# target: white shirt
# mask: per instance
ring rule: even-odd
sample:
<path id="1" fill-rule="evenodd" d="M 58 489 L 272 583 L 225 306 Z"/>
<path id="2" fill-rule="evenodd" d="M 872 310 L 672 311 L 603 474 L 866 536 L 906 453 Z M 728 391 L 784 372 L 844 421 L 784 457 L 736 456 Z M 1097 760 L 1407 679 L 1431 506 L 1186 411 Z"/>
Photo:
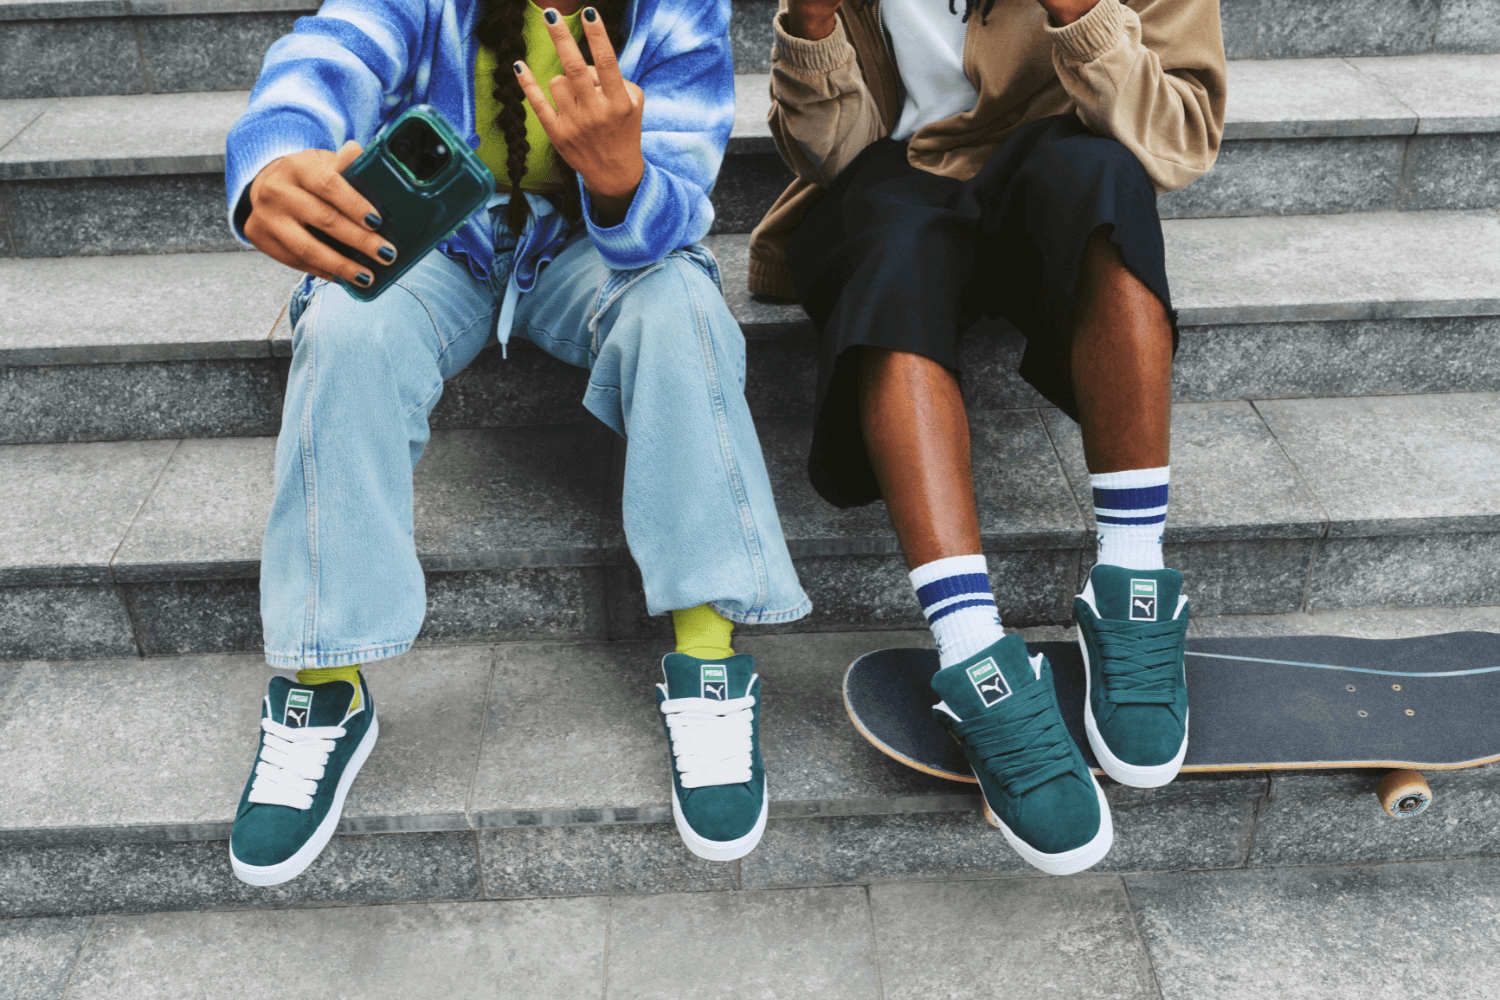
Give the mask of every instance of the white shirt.
<path id="1" fill-rule="evenodd" d="M 906 91 L 905 103 L 892 137 L 899 140 L 908 139 L 922 127 L 974 108 L 979 95 L 963 72 L 963 52 L 967 27 L 962 18 L 962 5 L 958 4 L 959 14 L 950 13 L 947 0 L 881 0 L 881 16 L 890 37 L 901 81 Z"/>

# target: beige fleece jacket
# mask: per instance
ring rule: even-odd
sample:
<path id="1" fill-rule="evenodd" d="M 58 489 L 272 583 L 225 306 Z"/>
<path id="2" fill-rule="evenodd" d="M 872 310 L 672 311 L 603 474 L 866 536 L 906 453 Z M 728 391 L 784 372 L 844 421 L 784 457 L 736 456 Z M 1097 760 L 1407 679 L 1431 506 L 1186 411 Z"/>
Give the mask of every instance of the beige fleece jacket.
<path id="1" fill-rule="evenodd" d="M 964 70 L 979 95 L 975 108 L 921 128 L 909 141 L 909 161 L 916 167 L 965 181 L 974 175 L 1004 139 L 1022 125 L 1047 115 L 1074 113 L 1096 133 L 1116 138 L 1138 157 L 1159 192 L 1184 187 L 1213 166 L 1223 132 L 1226 74 L 1217 0 L 1102 0 L 1085 16 L 1067 27 L 1052 27 L 1038 0 L 997 0 L 987 20 L 972 15 L 965 41 Z M 784 28 L 786 0 L 780 0 L 772 55 L 770 127 L 782 156 L 797 176 L 753 232 L 750 253 L 750 290 L 794 299 L 796 292 L 784 262 L 786 243 L 826 187 L 866 146 L 891 133 L 900 110 L 895 70 L 880 28 L 878 3 L 844 0 L 835 29 L 827 38 L 812 41 L 791 36 Z"/>

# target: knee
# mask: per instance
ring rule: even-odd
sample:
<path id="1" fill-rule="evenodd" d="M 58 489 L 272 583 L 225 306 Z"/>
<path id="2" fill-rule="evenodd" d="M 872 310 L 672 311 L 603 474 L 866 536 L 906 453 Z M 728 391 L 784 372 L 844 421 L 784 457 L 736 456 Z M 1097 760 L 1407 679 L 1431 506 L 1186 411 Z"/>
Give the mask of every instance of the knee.
<path id="1" fill-rule="evenodd" d="M 630 283 L 605 315 L 611 325 L 604 345 L 640 356 L 653 356 L 665 363 L 683 364 L 698 353 L 690 348 L 707 340 L 721 360 L 733 361 L 743 368 L 745 349 L 742 331 L 731 315 L 718 285 L 704 265 L 680 252 L 671 254 L 659 265 Z"/>

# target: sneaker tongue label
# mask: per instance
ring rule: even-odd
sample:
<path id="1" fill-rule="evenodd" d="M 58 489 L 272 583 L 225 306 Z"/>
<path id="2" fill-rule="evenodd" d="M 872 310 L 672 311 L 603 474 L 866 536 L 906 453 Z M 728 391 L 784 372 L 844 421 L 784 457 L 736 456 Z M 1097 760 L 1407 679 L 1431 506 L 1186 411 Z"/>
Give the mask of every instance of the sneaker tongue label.
<path id="1" fill-rule="evenodd" d="M 700 665 L 700 698 L 723 701 L 727 700 L 728 671 L 725 664 L 704 663 Z"/>
<path id="2" fill-rule="evenodd" d="M 1154 579 L 1131 578 L 1130 583 L 1130 601 L 1129 620 L 1138 621 L 1157 621 L 1158 598 L 1157 583 Z"/>
<path id="3" fill-rule="evenodd" d="M 283 724 L 290 728 L 304 728 L 308 726 L 313 699 L 313 691 L 302 688 L 291 688 L 287 694 L 283 717 Z"/>
<path id="4" fill-rule="evenodd" d="M 1012 692 L 994 658 L 988 657 L 968 667 L 967 674 L 984 706 L 987 708 L 1010 696 Z"/>

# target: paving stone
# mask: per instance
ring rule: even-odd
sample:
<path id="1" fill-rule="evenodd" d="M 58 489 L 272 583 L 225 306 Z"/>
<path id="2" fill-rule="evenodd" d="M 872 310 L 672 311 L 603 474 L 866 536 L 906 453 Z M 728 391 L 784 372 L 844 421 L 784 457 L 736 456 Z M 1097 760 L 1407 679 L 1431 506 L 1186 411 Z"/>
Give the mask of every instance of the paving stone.
<path id="1" fill-rule="evenodd" d="M 1162 219 L 1172 219 L 1256 215 L 1318 215 L 1332 213 L 1380 211 L 1395 208 L 1405 141 L 1394 137 L 1361 138 L 1247 139 L 1225 143 L 1211 172 L 1188 187 L 1164 194 L 1157 203 Z"/>
<path id="2" fill-rule="evenodd" d="M 966 407 L 971 410 L 1039 408 L 1050 409 L 1052 405 L 1017 373 L 1025 347 L 1025 337 L 1013 326 L 1004 320 L 992 322 L 982 320 L 965 332 L 960 344 L 962 388 Z"/>
<path id="3" fill-rule="evenodd" d="M 770 101 L 769 94 L 770 77 L 768 73 L 744 73 L 736 61 L 735 92 L 736 103 L 733 132 L 728 147 L 728 153 L 768 153 L 778 155 L 770 130 L 767 115 Z M 768 24 L 774 10 L 770 8 L 768 15 Z M 769 47 L 762 58 L 769 58 Z M 735 31 L 731 28 L 732 40 Z M 741 15 L 736 11 L 734 17 Z"/>
<path id="4" fill-rule="evenodd" d="M 1409 991 L 1415 983 L 1423 994 L 1461 1000 L 1478 1000 L 1500 989 L 1493 952 L 1500 933 L 1500 863 L 1454 861 L 1433 864 L 1189 873 L 1125 877 L 1163 996 L 1172 1000 L 1236 1000 L 1276 996 L 1347 1000 Z"/>
<path id="5" fill-rule="evenodd" d="M 291 32 L 299 11 L 277 11 L 261 13 L 244 12 L 227 15 L 140 17 L 136 22 L 141 52 L 150 67 L 155 92 L 250 89 L 257 80 L 266 50 L 279 38 Z M 299 6 L 306 6 L 306 0 L 299 0 Z"/>
<path id="6" fill-rule="evenodd" d="M 1256 812 L 1267 791 L 1267 779 L 1258 775 L 1183 774 L 1166 786 L 1154 789 L 1130 788 L 1103 778 L 1115 832 L 1114 844 L 1108 855 L 1094 867 L 1095 871 L 1141 871 L 1239 867 L 1250 850 Z"/>
<path id="7" fill-rule="evenodd" d="M 1192 615 L 1261 614 L 1287 613 L 1302 609 L 1309 568 L 1318 541 L 1314 538 L 1255 541 L 1202 542 L 1182 544 L 1168 543 L 1164 551 L 1165 564 L 1184 573 L 1184 592 L 1190 596 Z M 1358 601 L 1360 607 L 1383 601 Z M 1327 548 L 1319 549 L 1319 560 Z"/>
<path id="8" fill-rule="evenodd" d="M 11 445 L 0 447 L 0 480 L 14 484 L 0 519 L 0 535 L 5 555 L 0 567 L 0 585 L 21 585 L 101 583 L 109 579 L 108 564 L 178 443 L 174 440 L 101 444 L 66 444 Z"/>
<path id="9" fill-rule="evenodd" d="M 223 170 L 212 173 L 123 177 L 12 181 L 0 182 L 0 223 L 8 222 L 13 243 L 0 249 L 2 256 L 47 257 L 243 250 L 228 226 Z"/>
<path id="10" fill-rule="evenodd" d="M 603 981 L 609 903 L 597 900 L 533 900 L 501 903 L 439 903 L 275 913 L 164 914 L 101 918 L 74 978 L 71 994 L 79 999 L 179 995 L 219 998 L 246 996 L 266 981 L 292 982 L 318 994 L 383 998 L 438 996 L 457 998 L 572 998 L 597 993 Z M 400 943 L 397 947 L 349 947 L 355 941 Z"/>
<path id="11" fill-rule="evenodd" d="M 1262 399 L 1291 396 L 1347 396 L 1487 390 L 1500 390 L 1500 317 L 1471 317 L 1225 325 L 1182 328 L 1173 374 L 1173 399 L 1185 401 L 1243 398 Z"/>
<path id="12" fill-rule="evenodd" d="M 581 405 L 588 381 L 588 371 L 554 359 L 527 341 L 516 339 L 508 345 L 508 357 L 503 359 L 498 348 L 486 349 L 458 375 L 444 383 L 442 396 L 428 421 L 433 429 L 560 424 L 593 424 L 597 420 Z"/>
<path id="13" fill-rule="evenodd" d="M 144 72 L 131 23 L 125 18 L 92 19 L 0 22 L 0 99 L 44 98 L 103 93 L 139 93 L 146 89 Z"/>
<path id="14" fill-rule="evenodd" d="M 1500 602 L 1500 533 L 1462 533 L 1433 535 L 1411 534 L 1377 537 L 1327 539 L 1319 548 L 1308 591 L 1308 610 L 1318 610 L 1381 606 L 1446 605 L 1494 605 Z"/>
<path id="15" fill-rule="evenodd" d="M 121 587 L 129 606 L 141 649 L 147 656 L 213 652 L 246 652 L 263 650 L 263 631 L 260 616 L 260 594 L 258 578 L 138 583 Z M 95 654 L 81 652 L 67 655 L 77 658 Z"/>
<path id="16" fill-rule="evenodd" d="M 1353 65 L 1342 59 L 1284 59 L 1269 61 L 1231 58 L 1227 65 L 1229 87 L 1224 136 L 1228 139 L 1258 139 L 1330 136 L 1406 135 L 1416 131 L 1417 114 L 1373 78 L 1355 68 L 1377 60 L 1357 60 Z"/>
<path id="17" fill-rule="evenodd" d="M 1434 49 L 1439 52 L 1500 53 L 1500 0 L 1444 0 L 1439 16 L 1434 41 Z"/>
<path id="18" fill-rule="evenodd" d="M 473 832 L 407 833 L 335 837 L 302 876 L 276 887 L 255 887 L 239 881 L 231 872 L 226 841 L 0 846 L 0 917 L 17 917 L 198 910 L 213 908 L 275 907 L 335 903 L 341 906 L 423 900 L 475 899 L 480 893 Z"/>
<path id="19" fill-rule="evenodd" d="M 855 888 L 829 888 L 796 892 L 747 892 L 622 898 L 614 902 L 610 917 L 610 949 L 606 997 L 612 1000 L 669 996 L 683 1000 L 714 1000 L 726 996 L 774 996 L 780 998 L 874 998 L 882 996 L 865 892 Z M 681 961 L 685 941 L 711 942 L 712 961 Z"/>
<path id="20" fill-rule="evenodd" d="M 603 572 L 601 567 L 537 567 L 449 573 L 427 574 L 427 612 L 419 638 L 435 643 L 467 643 L 526 640 L 539 638 L 580 640 L 604 638 L 607 627 L 603 608 Z"/>
<path id="21" fill-rule="evenodd" d="M 1149 958 L 1136 927 L 1129 895 L 1117 877 L 1080 875 L 1065 879 L 1015 879 L 871 886 L 870 892 L 883 995 L 888 1000 L 940 997 L 961 1000 L 1028 998 L 1049 993 L 1077 998 L 1154 998 L 1158 996 Z M 980 942 L 1003 942 L 1004 966 L 997 971 L 994 952 Z"/>
<path id="22" fill-rule="evenodd" d="M 222 93 L 101 96 L 72 98 L 54 103 L 22 133 L 0 149 L 0 179 L 61 178 L 111 175 L 201 173 L 224 169 L 223 137 L 248 104 L 248 94 L 242 90 Z"/>
<path id="23" fill-rule="evenodd" d="M 0 586 L 0 659 L 62 659 L 78 657 L 112 657 L 135 656 L 139 652 L 124 602 L 117 588 L 111 585 L 63 585 L 59 586 Z"/>
<path id="24" fill-rule="evenodd" d="M 711 233 L 749 233 L 794 177 L 777 152 L 743 152 L 733 157 L 732 165 L 733 183 L 717 185 L 711 195 L 715 215 Z M 765 143 L 756 143 L 757 147 L 763 147 Z"/>
<path id="25" fill-rule="evenodd" d="M 250 577 L 259 575 L 262 538 L 271 507 L 275 460 L 275 438 L 186 439 L 179 445 L 111 562 L 116 579 L 131 583 Z"/>
<path id="26" fill-rule="evenodd" d="M 748 340 L 746 345 L 747 365 L 745 397 L 758 426 L 767 419 L 799 417 L 806 419 L 812 416 L 815 400 L 817 368 L 817 344 L 809 338 L 798 337 L 769 340 L 759 339 Z M 736 275 L 725 280 L 739 280 Z"/>
<path id="27" fill-rule="evenodd" d="M 281 410 L 281 380 L 270 359 L 54 366 L 21 366 L 0 368 L 0 410 L 9 418 L 0 430 L 0 443 L 19 443 L 275 434 L 279 430 Z"/>
<path id="28" fill-rule="evenodd" d="M 1226 57 L 1231 60 L 1249 59 L 1255 55 L 1256 31 L 1260 0 L 1220 0 L 1221 31 Z"/>
<path id="29" fill-rule="evenodd" d="M 1405 0 L 1401 3 L 1373 6 L 1361 0 L 1336 0 L 1326 3 L 1310 5 L 1291 0 L 1260 0 L 1257 55 L 1274 59 L 1320 56 L 1387 56 L 1429 51 L 1441 0 Z"/>
<path id="30" fill-rule="evenodd" d="M 724 234 L 707 237 L 703 243 L 713 251 L 724 278 L 723 291 L 727 304 L 748 338 L 767 338 L 791 336 L 812 340 L 812 329 L 806 313 L 799 303 L 751 295 L 747 285 L 749 266 L 749 236 L 747 232 L 739 234 Z"/>
<path id="31" fill-rule="evenodd" d="M 1377 770 L 1330 773 L 1271 773 L 1270 795 L 1258 814 L 1250 865 L 1272 867 L 1353 862 L 1384 862 L 1500 855 L 1500 767 L 1492 765 L 1460 770 L 1425 770 L 1423 774 L 1433 791 L 1433 801 L 1421 816 L 1397 820 L 1382 810 L 1374 790 L 1384 772 Z"/>
<path id="32" fill-rule="evenodd" d="M 772 20 L 777 8 L 775 0 L 736 0 L 732 5 L 732 14 L 729 28 L 733 61 L 738 73 L 769 73 L 773 37 Z"/>
<path id="33" fill-rule="evenodd" d="M 0 105 L 0 151 L 21 132 L 37 120 L 45 110 L 55 103 L 55 99 L 49 98 L 4 100 Z"/>
<path id="34" fill-rule="evenodd" d="M 625 825 L 585 825 L 539 828 L 488 829 L 477 831 L 480 866 L 486 895 L 492 898 L 568 895 L 626 894 L 725 890 L 739 888 L 739 863 L 714 863 L 693 856 L 686 848 L 672 823 Z"/>
<path id="35" fill-rule="evenodd" d="M 269 334 L 293 287 L 295 272 L 259 253 L 228 252 L 0 260 L 0 365 L 58 365 L 269 357 Z M 87 288 L 90 294 L 37 295 L 37 289 L 58 289 Z"/>
<path id="36" fill-rule="evenodd" d="M 1194 617 L 1194 625 L 1198 634 L 1208 637 L 1299 635 L 1336 635 L 1376 639 L 1412 637 L 1462 631 L 1500 631 L 1500 607 L 1423 607 L 1366 609 L 1259 616 Z"/>
<path id="37" fill-rule="evenodd" d="M 1484 55 L 1428 55 L 1349 60 L 1349 64 L 1365 76 L 1376 81 L 1419 117 L 1417 133 L 1493 132 L 1500 128 L 1500 54 Z"/>
<path id="38" fill-rule="evenodd" d="M 0 966 L 6 973 L 5 996 L 14 1000 L 60 1000 L 65 994 L 69 976 L 93 921 L 83 918 L 53 918 L 21 921 L 15 920 L 0 922 Z"/>
<path id="39" fill-rule="evenodd" d="M 1166 538 L 1171 543 L 1317 537 L 1323 533 L 1325 515 L 1249 402 L 1178 403 L 1171 411 L 1172 479 Z M 1047 411 L 1044 416 L 1080 505 L 1089 533 L 1094 531 L 1092 495 L 1081 435 L 1076 424 L 1059 411 Z"/>
<path id="40" fill-rule="evenodd" d="M 1401 206 L 1403 210 L 1444 209 L 1475 209 L 1500 206 L 1500 171 L 1495 167 L 1500 154 L 1500 134 L 1486 134 L 1416 136 L 1409 141 L 1405 186 Z"/>
<path id="41" fill-rule="evenodd" d="M 1329 518 L 1329 534 L 1334 537 L 1500 530 L 1500 516 L 1494 509 L 1493 498 L 1500 489 L 1500 393 L 1441 393 L 1433 394 L 1323 399 L 1260 401 L 1254 404 Z"/>

